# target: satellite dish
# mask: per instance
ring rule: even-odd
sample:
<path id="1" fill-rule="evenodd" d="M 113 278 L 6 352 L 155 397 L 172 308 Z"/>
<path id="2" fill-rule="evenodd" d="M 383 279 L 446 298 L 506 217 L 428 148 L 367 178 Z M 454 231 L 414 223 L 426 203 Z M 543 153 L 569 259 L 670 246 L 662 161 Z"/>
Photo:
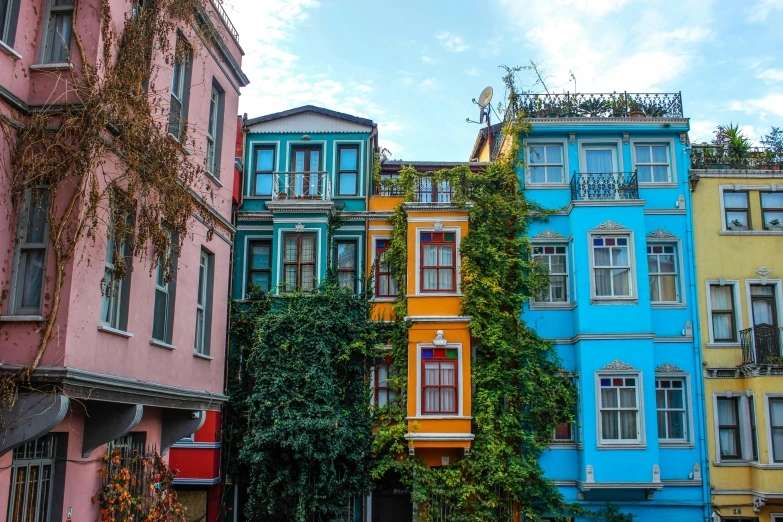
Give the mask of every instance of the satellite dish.
<path id="1" fill-rule="evenodd" d="M 493 91 L 492 87 L 488 86 L 482 91 L 477 102 L 481 109 L 485 109 L 492 99 Z"/>

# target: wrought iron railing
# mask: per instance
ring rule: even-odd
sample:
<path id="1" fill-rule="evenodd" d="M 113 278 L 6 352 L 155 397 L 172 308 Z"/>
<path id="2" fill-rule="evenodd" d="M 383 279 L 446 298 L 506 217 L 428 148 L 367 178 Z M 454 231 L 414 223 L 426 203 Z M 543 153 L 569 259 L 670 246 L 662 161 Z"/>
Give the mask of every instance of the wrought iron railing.
<path id="1" fill-rule="evenodd" d="M 513 114 L 526 118 L 579 117 L 587 117 L 642 118 L 646 117 L 669 118 L 682 118 L 683 114 L 681 93 L 630 93 L 626 92 L 600 93 L 567 93 L 557 94 L 523 94 L 518 97 L 512 109 Z"/>
<path id="2" fill-rule="evenodd" d="M 571 194 L 572 200 L 620 200 L 639 199 L 638 185 L 636 171 L 631 172 L 595 173 L 580 173 L 574 172 L 571 181 Z"/>
<path id="3" fill-rule="evenodd" d="M 322 172 L 280 172 L 274 174 L 272 186 L 273 193 L 272 194 L 273 199 L 318 200 L 330 200 L 332 196 L 331 191 L 331 185 L 329 173 L 321 171 Z"/>
<path id="4" fill-rule="evenodd" d="M 222 0 L 210 0 L 217 13 L 227 30 L 230 35 L 237 45 L 239 45 L 239 37 L 237 29 L 236 29 L 222 5 Z"/>
<path id="5" fill-rule="evenodd" d="M 691 169 L 747 169 L 780 170 L 783 165 L 783 151 L 777 151 L 771 148 L 763 147 L 751 147 L 746 150 L 739 151 L 717 147 L 710 144 L 692 145 L 691 158 Z"/>
<path id="6" fill-rule="evenodd" d="M 783 338 L 783 328 L 772 326 L 766 326 L 762 325 L 740 331 L 740 338 L 743 354 L 743 364 L 768 364 L 783 365 L 783 345 L 781 341 Z"/>

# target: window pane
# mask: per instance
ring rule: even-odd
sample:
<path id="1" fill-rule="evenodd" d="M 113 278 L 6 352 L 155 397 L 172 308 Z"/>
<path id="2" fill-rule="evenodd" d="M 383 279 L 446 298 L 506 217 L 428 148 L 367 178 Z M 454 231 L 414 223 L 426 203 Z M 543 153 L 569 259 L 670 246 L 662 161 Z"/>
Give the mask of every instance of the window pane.
<path id="1" fill-rule="evenodd" d="M 438 265 L 441 266 L 452 266 L 453 262 L 452 257 L 452 246 L 445 246 L 443 245 L 439 247 L 440 255 L 440 259 Z"/>
<path id="2" fill-rule="evenodd" d="M 637 170 L 638 182 L 644 183 L 648 183 L 653 181 L 652 170 L 652 166 L 645 166 L 641 165 L 637 166 Z"/>
<path id="3" fill-rule="evenodd" d="M 441 400 L 440 411 L 443 412 L 451 412 L 455 411 L 456 407 L 455 408 L 456 391 L 453 387 L 449 389 L 440 389 Z"/>
<path id="4" fill-rule="evenodd" d="M 45 249 L 26 249 L 22 251 L 20 263 L 22 267 L 24 279 L 21 283 L 22 287 L 21 291 L 22 295 L 21 304 L 21 308 L 38 308 L 40 305 L 45 266 L 44 268 Z"/>
<path id="5" fill-rule="evenodd" d="M 269 272 L 253 272 L 251 275 L 251 287 L 259 287 L 262 291 L 267 292 L 269 291 L 270 282 L 269 279 Z"/>
<path id="6" fill-rule="evenodd" d="M 608 440 L 614 440 L 619 439 L 619 428 L 617 422 L 617 411 L 613 411 L 609 412 L 601 412 L 602 432 L 602 438 Z"/>
<path id="7" fill-rule="evenodd" d="M 546 162 L 549 164 L 562 164 L 562 146 L 546 146 Z"/>
<path id="8" fill-rule="evenodd" d="M 563 174 L 562 167 L 547 167 L 547 183 L 557 183 L 562 182 L 563 178 Z"/>
<path id="9" fill-rule="evenodd" d="M 586 150 L 585 153 L 587 172 L 590 173 L 610 173 L 615 172 L 612 154 L 612 150 Z"/>
<path id="10" fill-rule="evenodd" d="M 439 275 L 439 290 L 453 290 L 452 269 L 438 269 Z"/>
<path id="11" fill-rule="evenodd" d="M 675 259 L 674 255 L 669 254 L 667 255 L 662 255 L 659 257 L 660 261 L 660 271 L 663 272 L 674 273 L 676 270 Z"/>
<path id="12" fill-rule="evenodd" d="M 546 182 L 546 167 L 534 167 L 530 166 L 530 177 L 531 183 L 542 183 Z"/>
<path id="13" fill-rule="evenodd" d="M 302 246 L 300 260 L 303 262 L 314 262 L 314 248 L 315 236 L 303 236 L 301 244 Z"/>
<path id="14" fill-rule="evenodd" d="M 293 291 L 296 289 L 298 281 L 297 278 L 297 267 L 289 265 L 285 267 L 285 273 L 286 291 Z"/>
<path id="15" fill-rule="evenodd" d="M 636 149 L 636 158 L 637 162 L 644 163 L 650 163 L 651 159 L 650 152 L 650 146 L 636 146 L 635 151 Z"/>
<path id="16" fill-rule="evenodd" d="M 601 390 L 601 408 L 614 408 L 618 406 L 617 399 L 617 393 L 615 388 L 605 388 Z"/>
<path id="17" fill-rule="evenodd" d="M 52 40 L 52 48 L 50 62 L 66 62 L 68 58 L 68 49 L 71 39 L 72 14 L 68 12 L 53 15 L 52 20 L 53 26 L 51 34 Z"/>
<path id="18" fill-rule="evenodd" d="M 727 224 L 729 228 L 736 227 L 734 226 L 744 227 L 748 226 L 748 216 L 747 212 L 743 211 L 744 212 L 727 212 L 726 215 Z"/>
<path id="19" fill-rule="evenodd" d="M 664 146 L 652 146 L 652 162 L 657 163 L 668 163 L 668 147 Z"/>
<path id="20" fill-rule="evenodd" d="M 620 418 L 622 439 L 637 439 L 637 426 L 636 422 L 637 416 L 637 411 L 620 411 Z"/>
<path id="21" fill-rule="evenodd" d="M 620 388 L 620 406 L 624 408 L 629 408 L 636 407 L 636 390 L 631 388 Z"/>
<path id="22" fill-rule="evenodd" d="M 274 170 L 273 162 L 274 162 L 274 149 L 257 149 L 256 154 L 256 163 L 255 170 L 258 171 L 270 171 L 270 172 Z"/>
<path id="23" fill-rule="evenodd" d="M 338 286 L 341 288 L 347 288 L 353 290 L 354 288 L 354 274 L 351 272 L 338 272 Z"/>
<path id="24" fill-rule="evenodd" d="M 775 462 L 780 462 L 783 458 L 783 430 L 779 429 L 772 430 L 773 448 L 773 458 Z"/>
<path id="25" fill-rule="evenodd" d="M 311 265 L 305 265 L 301 267 L 302 280 L 301 285 L 301 290 L 312 290 L 314 287 L 314 267 Z"/>
<path id="26" fill-rule="evenodd" d="M 438 276 L 438 269 L 423 269 L 423 290 L 437 290 L 438 288 L 437 284 Z"/>
<path id="27" fill-rule="evenodd" d="M 309 171 L 320 171 L 320 151 L 315 150 L 310 152 L 310 156 Z"/>
<path id="28" fill-rule="evenodd" d="M 338 243 L 337 247 L 338 249 L 338 257 L 337 264 L 338 268 L 355 268 L 356 250 L 356 243 Z"/>
<path id="29" fill-rule="evenodd" d="M 668 181 L 668 167 L 664 166 L 653 166 L 653 181 L 659 183 Z"/>
<path id="30" fill-rule="evenodd" d="M 657 415 L 658 438 L 663 439 L 667 438 L 666 413 L 667 412 L 659 411 L 658 410 Z"/>
<path id="31" fill-rule="evenodd" d="M 436 385 L 440 384 L 439 377 L 439 363 L 435 362 L 425 362 L 424 366 L 425 370 L 425 385 Z"/>
<path id="32" fill-rule="evenodd" d="M 613 269 L 612 273 L 613 295 L 618 296 L 630 296 L 629 277 L 629 269 Z"/>
<path id="33" fill-rule="evenodd" d="M 294 172 L 303 172 L 305 167 L 305 151 L 295 151 L 294 156 Z"/>
<path id="34" fill-rule="evenodd" d="M 651 273 L 655 273 L 659 272 L 659 268 L 658 263 L 659 257 L 655 255 L 648 255 L 647 260 L 648 258 L 648 271 Z"/>
<path id="35" fill-rule="evenodd" d="M 677 301 L 676 286 L 676 276 L 670 275 L 660 276 L 660 301 Z"/>
<path id="36" fill-rule="evenodd" d="M 540 163 L 545 163 L 545 152 L 543 146 L 537 146 L 535 147 L 530 147 L 530 152 L 529 163 L 533 164 Z"/>
<path id="37" fill-rule="evenodd" d="M 354 148 L 340 148 L 340 162 L 339 166 L 340 170 L 357 170 L 358 149 Z"/>
<path id="38" fill-rule="evenodd" d="M 168 297 L 166 293 L 159 290 L 155 290 L 153 322 L 153 327 L 152 338 L 166 342 L 168 341 L 166 334 L 167 324 L 167 319 Z"/>
<path id="39" fill-rule="evenodd" d="M 610 249 L 608 248 L 598 247 L 600 248 L 594 248 L 594 261 L 596 266 L 611 266 Z"/>
<path id="40" fill-rule="evenodd" d="M 613 266 L 629 266 L 629 261 L 628 252 L 627 248 L 612 248 Z"/>
<path id="41" fill-rule="evenodd" d="M 726 208 L 747 208 L 747 193 L 741 192 L 724 192 L 724 204 Z"/>
<path id="42" fill-rule="evenodd" d="M 677 439 L 684 439 L 685 437 L 684 412 L 667 412 L 668 430 L 669 428 L 668 438 Z"/>
<path id="43" fill-rule="evenodd" d="M 425 245 L 423 251 L 424 255 L 424 259 L 423 264 L 426 266 L 437 266 L 437 246 L 433 245 Z"/>
<path id="44" fill-rule="evenodd" d="M 438 388 L 429 388 L 425 390 L 425 410 L 429 412 L 436 412 L 440 411 L 439 398 L 440 394 Z"/>
<path id="45" fill-rule="evenodd" d="M 669 390 L 671 391 L 666 391 L 668 407 L 672 409 L 684 409 L 684 403 L 683 394 L 681 390 Z"/>
<path id="46" fill-rule="evenodd" d="M 297 261 L 297 244 L 298 242 L 296 236 L 287 236 L 285 239 L 285 252 L 284 261 L 289 262 L 293 262 Z"/>
<path id="47" fill-rule="evenodd" d="M 773 226 L 778 227 L 783 226 L 783 211 L 765 211 L 763 214 L 763 219 L 766 227 Z"/>
<path id="48" fill-rule="evenodd" d="M 737 425 L 737 413 L 734 400 L 732 399 L 717 399 L 719 425 Z"/>
<path id="49" fill-rule="evenodd" d="M 733 310 L 732 287 L 727 285 L 726 286 L 712 285 L 710 288 L 710 296 L 711 306 L 713 310 Z"/>
<path id="50" fill-rule="evenodd" d="M 783 192 L 761 192 L 761 200 L 762 208 L 783 208 Z"/>
<path id="51" fill-rule="evenodd" d="M 611 287 L 611 269 L 595 269 L 595 274 L 596 296 L 609 296 L 612 294 Z"/>
<path id="52" fill-rule="evenodd" d="M 27 219 L 25 242 L 39 244 L 44 243 L 45 240 L 44 235 L 46 223 L 46 217 L 48 213 L 48 206 L 44 200 L 40 199 L 36 200 L 31 196 Z M 46 197 L 43 194 L 40 198 Z"/>
<path id="53" fill-rule="evenodd" d="M 339 178 L 339 195 L 355 195 L 357 192 L 357 177 L 356 173 L 340 173 Z"/>
<path id="54" fill-rule="evenodd" d="M 559 423 L 555 430 L 554 439 L 557 440 L 569 440 L 572 438 L 571 433 L 571 425 L 568 423 Z"/>
<path id="55" fill-rule="evenodd" d="M 772 426 L 777 427 L 783 427 L 783 398 L 769 398 L 769 405 L 771 422 Z"/>
<path id="56" fill-rule="evenodd" d="M 740 455 L 739 449 L 737 446 L 736 431 L 733 429 L 719 429 L 720 447 L 720 452 L 721 456 L 735 456 Z"/>
<path id="57" fill-rule="evenodd" d="M 566 286 L 567 276 L 551 276 L 551 300 L 555 302 L 565 302 L 567 298 L 567 291 Z"/>
<path id="58" fill-rule="evenodd" d="M 252 246 L 251 261 L 251 267 L 256 269 L 263 268 L 269 268 L 270 266 L 269 262 L 270 252 L 270 245 L 266 244 L 257 244 Z"/>

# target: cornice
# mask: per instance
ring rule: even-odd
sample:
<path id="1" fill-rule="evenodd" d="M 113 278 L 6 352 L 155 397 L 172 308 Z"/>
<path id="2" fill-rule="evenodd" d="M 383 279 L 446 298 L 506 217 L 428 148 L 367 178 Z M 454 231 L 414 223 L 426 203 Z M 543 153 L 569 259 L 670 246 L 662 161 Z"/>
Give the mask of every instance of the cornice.
<path id="1" fill-rule="evenodd" d="M 296 212 L 329 212 L 334 206 L 334 202 L 329 200 L 270 200 L 265 203 L 266 208 L 273 212 L 287 213 Z"/>
<path id="2" fill-rule="evenodd" d="M 521 118 L 520 121 L 529 123 L 534 126 L 567 126 L 572 127 L 576 126 L 583 127 L 608 126 L 652 127 L 663 127 L 665 124 L 665 130 L 669 132 L 677 132 L 676 127 L 687 127 L 689 124 L 689 118 L 666 118 L 646 117 L 642 118 L 614 117 L 597 117 L 591 118 L 577 117 L 555 118 Z"/>
<path id="3" fill-rule="evenodd" d="M 759 169 L 754 169 L 750 168 L 748 169 L 690 169 L 690 175 L 699 178 L 735 178 L 758 179 L 783 179 L 783 171 L 774 171 Z"/>

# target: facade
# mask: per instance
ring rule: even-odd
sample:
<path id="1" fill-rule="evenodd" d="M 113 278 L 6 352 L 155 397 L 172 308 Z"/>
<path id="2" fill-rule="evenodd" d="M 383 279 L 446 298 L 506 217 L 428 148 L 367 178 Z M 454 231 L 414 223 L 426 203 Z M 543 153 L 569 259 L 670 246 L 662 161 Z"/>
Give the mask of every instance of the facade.
<path id="1" fill-rule="evenodd" d="M 550 269 L 551 288 L 526 304 L 522 318 L 544 338 L 552 342 L 579 391 L 575 425 L 562 425 L 554 432 L 550 450 L 542 456 L 542 466 L 567 499 L 596 509 L 610 502 L 640 521 L 681 521 L 708 520 L 708 490 L 701 363 L 688 162 L 688 119 L 683 117 L 680 94 L 636 95 L 562 95 L 522 95 L 519 108 L 532 129 L 521 137 L 521 179 L 525 188 L 525 197 L 553 211 L 548 220 L 532 222 L 529 233 L 538 260 Z M 486 137 L 479 135 L 471 157 L 488 157 Z M 498 150 L 510 150 L 507 141 Z"/>
<path id="2" fill-rule="evenodd" d="M 710 146 L 694 146 L 690 175 L 693 188 L 694 233 L 698 266 L 697 290 L 700 302 L 701 344 L 705 368 L 706 432 L 709 448 L 712 505 L 716 520 L 774 522 L 783 521 L 783 365 L 781 339 L 783 296 L 781 288 L 783 240 L 783 178 L 778 162 L 766 163 L 754 152 L 749 159 L 730 163 L 713 154 Z"/>
<path id="3" fill-rule="evenodd" d="M 178 480 L 185 487 L 205 494 L 183 494 L 183 501 L 213 522 L 218 514 L 206 506 L 219 482 L 219 411 L 224 401 L 224 354 L 233 227 L 231 223 L 235 129 L 239 90 L 249 82 L 240 67 L 242 54 L 233 25 L 216 2 L 206 2 L 196 18 L 211 37 L 206 41 L 196 27 L 181 27 L 177 37 L 190 41 L 198 71 L 160 66 L 157 78 L 161 85 L 172 85 L 170 112 L 162 116 L 170 132 L 187 119 L 193 138 L 190 160 L 207 166 L 202 183 L 216 194 L 209 207 L 217 223 L 213 240 L 207 241 L 207 228 L 195 220 L 180 252 L 174 281 L 162 285 L 142 259 L 125 256 L 135 269 L 117 284 L 119 292 L 103 294 L 102 281 L 112 273 L 106 256 L 108 239 L 88 241 L 78 247 L 88 262 L 79 262 L 79 254 L 67 265 L 55 333 L 28 387 L 22 387 L 14 408 L 2 405 L 4 426 L 0 427 L 0 510 L 10 522 L 27 521 L 92 520 L 98 518 L 98 507 L 91 500 L 101 485 L 100 471 L 108 445 L 147 444 L 184 469 Z M 7 119 L 29 114 L 54 101 L 69 101 L 59 89 L 62 71 L 69 71 L 68 56 L 72 41 L 72 19 L 80 35 L 92 35 L 85 48 L 89 59 L 97 61 L 101 51 L 101 1 L 37 0 L 11 0 L 0 3 L 0 50 L 7 55 L 0 63 L 0 114 Z M 38 347 L 40 325 L 50 311 L 55 268 L 47 228 L 26 194 L 16 207 L 5 201 L 0 222 L 0 374 L 9 375 L 31 364 Z M 111 19 L 122 21 L 141 5 L 110 0 Z M 3 172 L 8 172 L 9 152 L 6 146 L 0 153 Z M 8 194 L 8 177 L 0 179 L 0 194 Z"/>

